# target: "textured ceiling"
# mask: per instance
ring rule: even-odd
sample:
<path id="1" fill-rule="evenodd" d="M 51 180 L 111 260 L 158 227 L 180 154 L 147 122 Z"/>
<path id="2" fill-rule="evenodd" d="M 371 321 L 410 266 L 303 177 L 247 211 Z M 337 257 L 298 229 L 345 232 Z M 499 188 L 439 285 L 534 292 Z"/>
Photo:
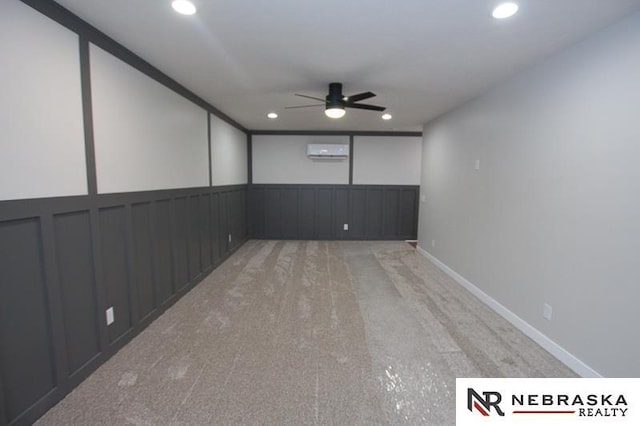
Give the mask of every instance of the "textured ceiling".
<path id="1" fill-rule="evenodd" d="M 324 130 L 419 131 L 424 123 L 479 94 L 547 56 L 624 17 L 640 10 L 640 0 L 519 0 L 520 12 L 511 19 L 500 21 L 490 18 L 491 9 L 499 2 L 488 0 L 330 0 L 314 1 L 292 0 L 194 0 L 199 12 L 193 16 L 177 15 L 170 6 L 170 0 L 57 0 L 60 4 L 125 46 L 247 128 L 254 130 Z M 293 95 L 299 93 L 324 98 L 329 82 L 343 82 L 345 95 L 371 90 L 379 96 L 365 102 L 387 106 L 394 119 L 382 121 L 378 112 L 349 109 L 344 119 L 332 120 L 325 117 L 321 107 L 285 110 L 285 106 L 315 103 Z M 281 117 L 270 121 L 265 114 L 275 110 Z"/>

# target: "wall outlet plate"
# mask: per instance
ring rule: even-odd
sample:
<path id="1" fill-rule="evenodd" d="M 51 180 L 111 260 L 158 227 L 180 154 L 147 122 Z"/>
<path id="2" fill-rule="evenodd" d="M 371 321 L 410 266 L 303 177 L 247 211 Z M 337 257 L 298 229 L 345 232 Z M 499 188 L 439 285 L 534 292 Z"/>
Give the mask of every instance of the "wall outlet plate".
<path id="1" fill-rule="evenodd" d="M 106 311 L 106 322 L 107 326 L 108 326 L 114 323 L 115 320 L 114 315 L 114 309 L 113 307 L 109 307 Z"/>
<path id="2" fill-rule="evenodd" d="M 232 239 L 231 234 L 228 234 L 228 242 L 231 243 Z"/>
<path id="3" fill-rule="evenodd" d="M 543 307 L 543 317 L 548 320 L 551 320 L 552 314 L 552 308 L 549 304 L 545 303 Z"/>
<path id="4" fill-rule="evenodd" d="M 349 227 L 349 226 L 348 224 L 344 224 L 343 226 L 343 230 L 348 231 Z"/>

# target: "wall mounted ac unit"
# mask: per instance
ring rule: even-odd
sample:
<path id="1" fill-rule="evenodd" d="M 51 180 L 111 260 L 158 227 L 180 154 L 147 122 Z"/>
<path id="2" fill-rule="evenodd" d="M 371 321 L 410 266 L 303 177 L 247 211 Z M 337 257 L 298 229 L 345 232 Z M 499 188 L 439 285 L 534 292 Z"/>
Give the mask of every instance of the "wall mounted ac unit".
<path id="1" fill-rule="evenodd" d="M 312 159 L 347 159 L 349 156 L 349 144 L 307 144 L 307 156 Z"/>

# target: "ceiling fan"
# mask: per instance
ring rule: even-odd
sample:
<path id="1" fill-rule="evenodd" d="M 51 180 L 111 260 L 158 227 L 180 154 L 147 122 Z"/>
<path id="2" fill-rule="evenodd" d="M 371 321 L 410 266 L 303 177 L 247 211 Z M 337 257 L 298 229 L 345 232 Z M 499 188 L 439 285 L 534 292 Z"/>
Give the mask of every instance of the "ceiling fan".
<path id="1" fill-rule="evenodd" d="M 370 91 L 348 96 L 343 95 L 342 90 L 342 83 L 335 82 L 329 84 L 329 92 L 324 99 L 300 94 L 294 94 L 297 96 L 311 99 L 323 102 L 322 104 L 304 105 L 285 107 L 285 109 L 301 108 L 325 106 L 325 114 L 331 118 L 342 118 L 345 114 L 345 108 L 349 108 L 379 111 L 383 111 L 387 108 L 381 106 L 357 103 L 360 101 L 377 96 Z"/>

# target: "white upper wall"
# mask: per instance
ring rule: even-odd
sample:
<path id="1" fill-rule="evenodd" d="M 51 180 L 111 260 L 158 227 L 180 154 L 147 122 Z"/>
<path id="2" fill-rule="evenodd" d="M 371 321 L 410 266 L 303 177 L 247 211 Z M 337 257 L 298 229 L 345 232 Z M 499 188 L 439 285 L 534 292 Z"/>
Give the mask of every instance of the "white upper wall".
<path id="1" fill-rule="evenodd" d="M 87 195 L 87 186 L 78 41 L 78 36 L 26 5 L 16 1 L 1 1 L 0 6 L 0 51 L 3 59 L 0 68 L 0 77 L 3 83 L 0 99 L 0 200 L 79 195 Z"/>
<path id="2" fill-rule="evenodd" d="M 377 136 L 373 137 L 357 136 L 354 139 L 353 178 L 353 184 L 405 185 L 420 185 L 422 137 L 387 137 Z"/>
<path id="3" fill-rule="evenodd" d="M 91 45 L 90 54 L 92 94 L 98 193 L 107 193 L 209 186 L 209 159 L 207 129 L 207 112 L 198 106 L 96 46 Z"/>
<path id="4" fill-rule="evenodd" d="M 547 60 L 513 80 L 424 127 L 422 193 L 427 199 L 420 204 L 419 245 L 597 372 L 605 376 L 640 377 L 640 340 L 629 336 L 638 336 L 640 290 L 638 268 L 640 249 L 640 124 L 638 115 L 640 100 L 640 13 Z M 544 302 L 554 308 L 551 322 L 542 318 Z M 475 170 L 476 159 L 480 161 L 480 170 Z"/>
<path id="5" fill-rule="evenodd" d="M 307 144 L 350 144 L 348 136 L 268 135 L 254 135 L 252 141 L 253 184 L 349 184 L 349 160 L 313 160 L 307 157 Z"/>
<path id="6" fill-rule="evenodd" d="M 247 150 L 247 135 L 242 131 L 234 127 L 215 116 L 211 114 L 211 148 L 212 182 L 213 186 L 246 184 L 248 175 Z"/>

